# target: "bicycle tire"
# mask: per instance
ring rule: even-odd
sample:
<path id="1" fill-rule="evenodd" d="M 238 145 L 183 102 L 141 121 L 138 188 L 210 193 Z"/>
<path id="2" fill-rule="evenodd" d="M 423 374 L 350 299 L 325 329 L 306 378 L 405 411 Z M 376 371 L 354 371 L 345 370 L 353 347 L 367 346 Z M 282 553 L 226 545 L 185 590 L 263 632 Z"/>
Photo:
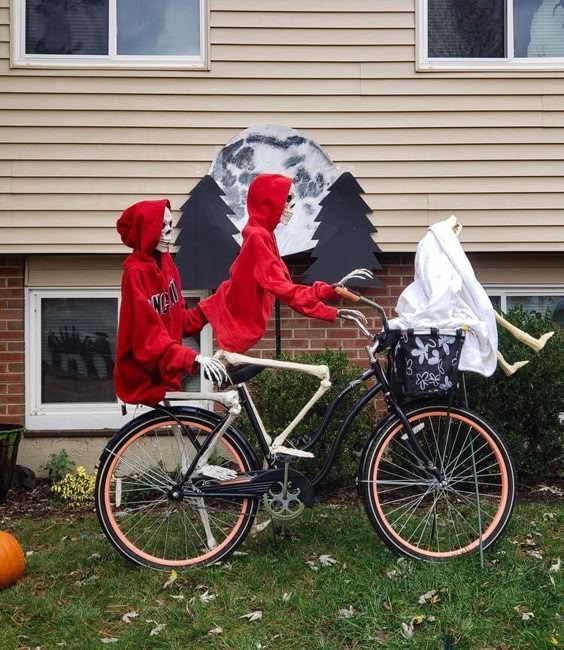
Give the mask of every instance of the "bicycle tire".
<path id="1" fill-rule="evenodd" d="M 179 478 L 182 461 L 193 448 L 175 420 L 165 413 L 154 411 L 131 422 L 110 440 L 101 457 L 95 488 L 96 511 L 103 531 L 110 542 L 119 553 L 136 565 L 167 571 L 207 565 L 224 559 L 240 545 L 251 528 L 258 506 L 258 499 L 240 498 L 221 499 L 209 497 L 172 502 L 166 490 Z M 209 462 L 243 473 L 259 469 L 258 460 L 244 436 L 232 427 L 225 432 Z M 219 421 L 216 415 L 202 410 L 177 407 L 169 410 L 196 436 L 202 438 L 210 432 Z"/>
<path id="2" fill-rule="evenodd" d="M 494 429 L 480 416 L 465 408 L 432 402 L 406 409 L 406 413 L 420 445 L 444 473 L 444 482 L 440 482 L 426 471 L 407 443 L 403 426 L 398 417 L 388 417 L 365 447 L 359 468 L 360 491 L 369 520 L 383 541 L 395 552 L 417 559 L 441 561 L 479 551 L 481 538 L 482 549 L 488 549 L 502 534 L 510 519 L 515 499 L 515 473 L 508 450 Z"/>

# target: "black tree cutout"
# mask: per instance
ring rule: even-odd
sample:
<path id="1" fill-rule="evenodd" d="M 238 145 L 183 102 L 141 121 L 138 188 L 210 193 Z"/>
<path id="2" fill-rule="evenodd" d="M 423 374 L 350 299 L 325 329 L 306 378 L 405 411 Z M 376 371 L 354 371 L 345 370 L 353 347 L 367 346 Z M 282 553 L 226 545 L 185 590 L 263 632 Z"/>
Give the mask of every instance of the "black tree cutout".
<path id="1" fill-rule="evenodd" d="M 211 176 L 206 175 L 193 189 L 189 197 L 182 207 L 182 215 L 178 224 L 181 229 L 175 243 L 180 248 L 174 260 L 180 272 L 182 286 L 186 289 L 215 289 L 229 277 L 229 270 L 240 249 L 233 237 L 239 231 L 227 215 L 234 213 L 222 199 L 224 193 Z"/>
<path id="2" fill-rule="evenodd" d="M 345 171 L 329 189 L 329 193 L 320 203 L 322 207 L 316 218 L 320 224 L 315 233 L 318 243 L 311 255 L 317 259 L 309 268 L 304 277 L 305 283 L 312 283 L 318 279 L 330 283 L 338 281 L 353 269 L 366 268 L 373 270 L 382 269 L 374 254 L 382 252 L 371 236 L 376 230 L 366 215 L 373 212 L 361 197 L 363 190 L 351 173 Z M 384 286 L 381 281 L 375 278 L 371 280 L 357 280 L 350 283 L 356 286 Z"/>

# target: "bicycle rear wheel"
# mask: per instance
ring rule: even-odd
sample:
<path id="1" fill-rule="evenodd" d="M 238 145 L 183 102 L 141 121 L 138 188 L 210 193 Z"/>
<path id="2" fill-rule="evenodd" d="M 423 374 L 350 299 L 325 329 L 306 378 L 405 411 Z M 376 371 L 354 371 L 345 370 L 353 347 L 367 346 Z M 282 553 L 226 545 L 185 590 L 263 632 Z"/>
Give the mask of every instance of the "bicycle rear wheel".
<path id="1" fill-rule="evenodd" d="M 195 449 L 186 431 L 201 444 L 218 420 L 202 411 L 188 414 L 176 413 L 185 431 L 168 415 L 155 412 L 117 435 L 108 443 L 98 471 L 95 494 L 97 512 L 103 530 L 111 543 L 121 554 L 134 563 L 160 570 L 182 569 L 216 562 L 230 554 L 243 540 L 251 526 L 258 506 L 258 500 L 246 498 L 191 497 L 173 498 L 171 489 L 194 457 Z M 244 473 L 258 468 L 258 461 L 245 439 L 236 430 L 228 429 L 207 462 L 213 469 L 221 468 Z"/>
<path id="2" fill-rule="evenodd" d="M 515 478 L 512 463 L 507 449 L 492 427 L 479 416 L 467 409 L 431 403 L 405 411 L 419 443 L 441 472 L 440 481 L 427 471 L 410 446 L 403 426 L 397 417 L 388 421 L 369 443 L 364 454 L 359 474 L 362 498 L 370 521 L 385 543 L 396 552 L 419 559 L 443 560 L 477 551 L 481 541 L 484 549 L 492 545 L 501 534 L 509 521 L 514 503 Z"/>

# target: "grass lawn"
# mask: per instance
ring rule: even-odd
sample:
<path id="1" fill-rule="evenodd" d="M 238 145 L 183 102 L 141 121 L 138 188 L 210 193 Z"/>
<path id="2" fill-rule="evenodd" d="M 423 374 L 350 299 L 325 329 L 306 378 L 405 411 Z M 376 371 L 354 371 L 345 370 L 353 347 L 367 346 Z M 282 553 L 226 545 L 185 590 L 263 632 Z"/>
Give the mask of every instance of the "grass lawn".
<path id="1" fill-rule="evenodd" d="M 518 503 L 509 529 L 497 547 L 486 554 L 486 566 L 481 568 L 478 556 L 441 564 L 419 563 L 401 559 L 389 552 L 372 530 L 355 497 L 348 506 L 320 505 L 292 525 L 292 538 L 280 541 L 268 530 L 243 545 L 237 555 L 221 565 L 180 574 L 166 589 L 167 574 L 136 568 L 118 555 L 101 534 L 94 513 L 50 513 L 44 518 L 3 518 L 0 505 L 0 528 L 16 535 L 28 555 L 25 576 L 14 586 L 0 592 L 0 650 L 117 648 L 178 650 L 221 649 L 347 650 L 367 648 L 450 650 L 539 650 L 564 646 L 562 576 L 557 559 L 564 556 L 562 537 L 564 506 L 563 502 Z M 243 616 L 260 611 L 262 616 L 253 621 Z M 134 612 L 128 624 L 121 617 Z"/>

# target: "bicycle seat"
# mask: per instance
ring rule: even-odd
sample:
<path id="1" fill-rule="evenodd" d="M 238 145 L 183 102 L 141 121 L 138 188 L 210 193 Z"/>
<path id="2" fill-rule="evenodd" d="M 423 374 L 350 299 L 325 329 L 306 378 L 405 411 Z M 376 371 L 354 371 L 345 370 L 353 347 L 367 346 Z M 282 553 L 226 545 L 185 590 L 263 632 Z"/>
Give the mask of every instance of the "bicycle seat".
<path id="1" fill-rule="evenodd" d="M 245 364 L 241 365 L 229 367 L 226 369 L 233 384 L 237 384 L 249 381 L 265 369 L 264 367 L 252 364 Z"/>

